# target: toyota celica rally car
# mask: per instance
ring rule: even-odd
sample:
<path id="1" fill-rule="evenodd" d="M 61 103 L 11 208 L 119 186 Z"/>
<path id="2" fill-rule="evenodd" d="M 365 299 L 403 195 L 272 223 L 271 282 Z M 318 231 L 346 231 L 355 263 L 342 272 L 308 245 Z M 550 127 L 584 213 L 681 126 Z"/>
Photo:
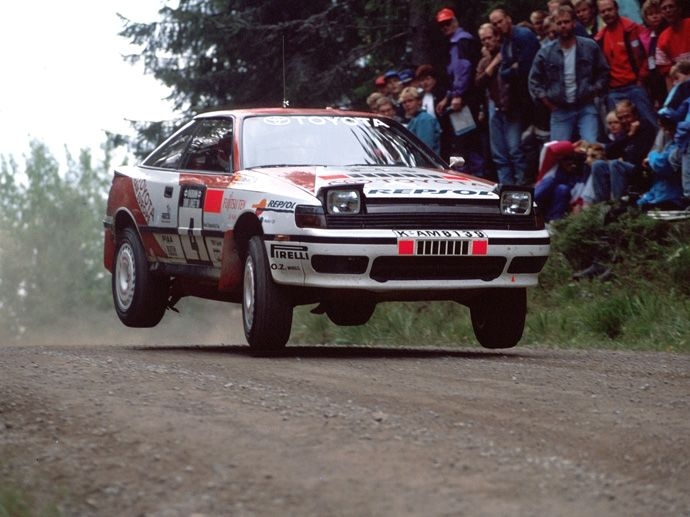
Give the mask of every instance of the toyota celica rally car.
<path id="1" fill-rule="evenodd" d="M 104 265 L 112 274 L 112 291 L 115 309 L 121 321 L 129 327 L 153 327 L 184 295 L 241 303 L 245 336 L 250 346 L 258 353 L 278 352 L 289 341 L 294 306 L 314 303 L 314 313 L 324 313 L 337 325 L 365 325 L 378 302 L 451 300 L 469 307 L 474 332 L 482 347 L 507 348 L 515 346 L 523 335 L 527 307 L 526 288 L 535 285 L 549 253 L 550 240 L 529 188 L 499 185 L 455 171 L 401 125 L 378 115 L 336 110 L 259 109 L 208 112 L 197 116 L 171 136 L 138 165 L 116 168 L 110 189 L 104 223 Z"/>

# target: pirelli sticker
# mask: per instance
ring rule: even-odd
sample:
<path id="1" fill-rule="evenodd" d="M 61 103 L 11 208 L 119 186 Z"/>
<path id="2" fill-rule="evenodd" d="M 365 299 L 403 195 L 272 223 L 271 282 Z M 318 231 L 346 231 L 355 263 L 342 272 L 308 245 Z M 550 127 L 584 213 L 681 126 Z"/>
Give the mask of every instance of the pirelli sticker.
<path id="1" fill-rule="evenodd" d="M 397 237 L 398 255 L 426 256 L 479 256 L 488 254 L 488 239 L 481 231 L 431 230 L 416 230 L 414 231 L 396 231 Z"/>

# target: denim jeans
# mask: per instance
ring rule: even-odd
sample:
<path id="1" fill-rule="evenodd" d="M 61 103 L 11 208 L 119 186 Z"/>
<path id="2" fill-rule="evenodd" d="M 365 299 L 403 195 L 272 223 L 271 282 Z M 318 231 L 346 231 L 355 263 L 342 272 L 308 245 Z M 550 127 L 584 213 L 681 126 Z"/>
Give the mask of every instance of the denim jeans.
<path id="1" fill-rule="evenodd" d="M 620 160 L 597 160 L 592 165 L 592 173 L 595 202 L 603 202 L 611 200 L 616 201 L 620 200 L 628 192 L 629 179 L 635 168 L 634 164 Z"/>
<path id="2" fill-rule="evenodd" d="M 570 185 L 563 183 L 559 183 L 557 176 L 553 175 L 542 179 L 535 187 L 534 196 L 534 200 L 542 209 L 546 222 L 561 219 L 567 214 L 570 208 L 571 190 Z"/>
<path id="3" fill-rule="evenodd" d="M 680 157 L 680 164 L 682 179 L 683 195 L 685 199 L 690 199 L 690 142 L 685 147 L 683 152 L 679 151 Z"/>
<path id="4" fill-rule="evenodd" d="M 635 106 L 640 117 L 648 120 L 656 129 L 658 126 L 656 112 L 646 91 L 643 87 L 635 85 L 631 85 L 623 87 L 609 90 L 606 100 L 607 111 L 610 111 L 614 109 L 617 102 L 624 99 L 629 99 Z"/>
<path id="5" fill-rule="evenodd" d="M 490 144 L 492 156 L 495 165 L 499 183 L 510 185 L 525 185 L 526 159 L 521 144 L 523 126 L 519 119 L 513 120 L 504 113 L 490 108 Z"/>
<path id="6" fill-rule="evenodd" d="M 593 101 L 579 108 L 560 108 L 551 113 L 550 126 L 551 140 L 562 141 L 573 141 L 575 133 L 579 134 L 579 138 L 593 143 L 598 141 L 599 129 L 599 114 Z"/>

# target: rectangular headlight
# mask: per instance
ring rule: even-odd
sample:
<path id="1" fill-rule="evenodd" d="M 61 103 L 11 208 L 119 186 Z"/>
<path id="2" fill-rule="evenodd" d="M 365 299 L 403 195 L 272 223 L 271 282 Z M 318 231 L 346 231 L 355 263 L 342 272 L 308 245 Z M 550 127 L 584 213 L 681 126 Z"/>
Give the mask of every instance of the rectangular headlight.
<path id="1" fill-rule="evenodd" d="M 328 214 L 335 215 L 350 215 L 359 214 L 361 210 L 361 193 L 359 189 L 329 189 L 326 194 L 326 207 Z"/>
<path id="2" fill-rule="evenodd" d="M 500 191 L 500 210 L 503 215 L 530 215 L 532 210 L 532 192 L 528 190 L 513 190 L 508 189 Z"/>

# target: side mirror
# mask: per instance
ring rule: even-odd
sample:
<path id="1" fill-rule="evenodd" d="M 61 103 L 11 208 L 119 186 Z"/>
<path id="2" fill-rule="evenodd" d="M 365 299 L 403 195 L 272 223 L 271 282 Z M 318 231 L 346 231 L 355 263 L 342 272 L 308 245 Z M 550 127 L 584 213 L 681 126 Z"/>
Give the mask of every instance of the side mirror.
<path id="1" fill-rule="evenodd" d="M 451 156 L 449 160 L 450 163 L 450 167 L 454 169 L 463 167 L 465 164 L 465 159 L 461 156 Z"/>

